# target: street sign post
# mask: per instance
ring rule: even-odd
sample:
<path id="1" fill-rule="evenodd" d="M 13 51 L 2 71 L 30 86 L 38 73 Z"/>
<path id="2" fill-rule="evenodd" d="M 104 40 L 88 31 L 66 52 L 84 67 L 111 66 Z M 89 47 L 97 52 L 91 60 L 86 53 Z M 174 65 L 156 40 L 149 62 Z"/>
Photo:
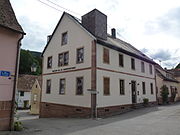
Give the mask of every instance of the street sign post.
<path id="1" fill-rule="evenodd" d="M 9 77 L 11 73 L 8 71 L 0 71 L 0 76 L 7 77 Z"/>

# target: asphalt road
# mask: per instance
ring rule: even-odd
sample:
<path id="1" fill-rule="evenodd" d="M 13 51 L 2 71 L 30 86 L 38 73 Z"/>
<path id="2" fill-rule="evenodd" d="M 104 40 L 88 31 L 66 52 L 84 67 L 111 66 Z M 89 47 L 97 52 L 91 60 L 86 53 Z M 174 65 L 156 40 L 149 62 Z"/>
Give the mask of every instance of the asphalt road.
<path id="1" fill-rule="evenodd" d="M 103 119 L 94 120 L 90 119 L 67 119 L 53 118 L 47 119 L 47 118 L 27 120 L 22 120 L 25 128 L 24 131 L 18 132 L 0 132 L 0 135 L 56 135 L 180 135 L 180 103 L 169 105 L 152 107 L 139 109 L 123 114 Z"/>

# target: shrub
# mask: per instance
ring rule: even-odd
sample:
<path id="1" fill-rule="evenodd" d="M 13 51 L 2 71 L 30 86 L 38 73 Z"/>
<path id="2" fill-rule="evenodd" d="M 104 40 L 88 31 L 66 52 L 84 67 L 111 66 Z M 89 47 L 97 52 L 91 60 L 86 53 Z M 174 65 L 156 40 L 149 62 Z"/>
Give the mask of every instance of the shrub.
<path id="1" fill-rule="evenodd" d="M 168 103 L 168 97 L 169 93 L 168 88 L 166 85 L 163 85 L 161 88 L 161 95 L 163 102 L 164 103 Z"/>
<path id="2" fill-rule="evenodd" d="M 143 100 L 143 104 L 146 105 L 148 105 L 149 101 L 149 99 L 148 98 L 144 98 Z"/>
<path id="3" fill-rule="evenodd" d="M 19 131 L 23 130 L 23 127 L 21 122 L 20 121 L 16 121 L 15 123 L 14 121 L 14 129 L 15 131 Z"/>

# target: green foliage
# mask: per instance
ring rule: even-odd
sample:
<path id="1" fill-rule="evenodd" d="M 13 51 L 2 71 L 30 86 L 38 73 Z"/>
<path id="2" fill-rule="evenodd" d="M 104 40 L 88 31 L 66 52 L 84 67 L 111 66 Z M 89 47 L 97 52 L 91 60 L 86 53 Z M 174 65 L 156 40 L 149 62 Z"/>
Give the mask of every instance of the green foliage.
<path id="1" fill-rule="evenodd" d="M 169 93 L 168 88 L 166 85 L 163 85 L 161 88 L 161 95 L 163 102 L 164 103 L 168 103 L 168 97 Z"/>
<path id="2" fill-rule="evenodd" d="M 20 58 L 19 73 L 22 74 L 27 74 L 40 75 L 42 71 L 42 66 L 41 68 L 42 62 L 42 58 L 40 57 L 40 53 L 36 52 L 32 52 L 28 50 L 24 50 L 22 49 L 20 53 Z M 33 62 L 36 66 L 37 64 L 37 71 L 35 72 L 31 72 L 31 67 L 33 64 Z"/>
<path id="3" fill-rule="evenodd" d="M 143 100 L 143 104 L 146 105 L 150 104 L 149 103 L 149 99 L 148 98 L 144 98 Z"/>
<path id="4" fill-rule="evenodd" d="M 22 122 L 18 121 L 17 121 L 15 122 L 14 123 L 14 130 L 17 131 L 22 131 L 23 129 L 23 127 Z"/>

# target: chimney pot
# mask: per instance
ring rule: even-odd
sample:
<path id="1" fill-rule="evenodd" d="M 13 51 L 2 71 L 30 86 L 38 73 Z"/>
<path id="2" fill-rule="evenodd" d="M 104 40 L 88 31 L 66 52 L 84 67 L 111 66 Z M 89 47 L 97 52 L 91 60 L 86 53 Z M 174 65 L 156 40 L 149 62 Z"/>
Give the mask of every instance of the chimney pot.
<path id="1" fill-rule="evenodd" d="M 116 38 L 116 29 L 114 28 L 111 29 L 111 34 L 112 38 Z"/>
<path id="2" fill-rule="evenodd" d="M 47 38 L 47 43 L 48 43 L 52 35 L 48 35 Z"/>

